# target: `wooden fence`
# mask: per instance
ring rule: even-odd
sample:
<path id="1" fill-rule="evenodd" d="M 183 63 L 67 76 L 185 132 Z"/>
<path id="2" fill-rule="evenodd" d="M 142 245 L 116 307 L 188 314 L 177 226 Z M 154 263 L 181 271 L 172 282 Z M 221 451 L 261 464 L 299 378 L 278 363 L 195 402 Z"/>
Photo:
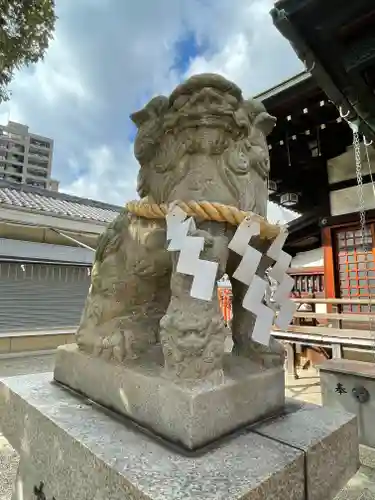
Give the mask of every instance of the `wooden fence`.
<path id="1" fill-rule="evenodd" d="M 353 299 L 333 298 L 327 299 L 322 297 L 312 298 L 304 296 L 299 298 L 292 298 L 294 302 L 310 306 L 304 310 L 299 309 L 295 314 L 292 322 L 286 331 L 274 327 L 272 333 L 274 337 L 282 341 L 285 345 L 287 356 L 287 372 L 297 378 L 297 351 L 301 352 L 301 346 L 315 350 L 327 357 L 339 358 L 343 356 L 343 348 L 348 348 L 352 350 L 371 351 L 375 352 L 375 312 L 370 313 L 369 299 Z M 229 322 L 232 316 L 231 300 L 232 296 L 230 288 L 220 287 L 218 291 L 220 305 L 225 321 Z M 343 310 L 352 309 L 354 305 L 360 312 L 343 312 Z M 375 304 L 375 296 L 374 303 L 371 308 L 373 311 Z"/>
<path id="2" fill-rule="evenodd" d="M 344 299 L 304 298 L 302 299 L 293 299 L 296 303 L 310 304 L 312 310 L 308 311 L 297 310 L 290 326 L 285 330 L 281 330 L 275 327 L 273 329 L 273 336 L 285 343 L 287 352 L 287 361 L 288 373 L 296 376 L 296 346 L 316 346 L 323 349 L 329 349 L 332 358 L 342 358 L 344 347 L 355 350 L 370 351 L 375 351 L 375 314 L 370 312 L 370 304 L 368 299 Z M 343 308 L 348 305 L 359 306 L 369 312 L 350 313 L 342 312 Z M 317 304 L 325 306 L 328 312 L 316 312 Z"/>

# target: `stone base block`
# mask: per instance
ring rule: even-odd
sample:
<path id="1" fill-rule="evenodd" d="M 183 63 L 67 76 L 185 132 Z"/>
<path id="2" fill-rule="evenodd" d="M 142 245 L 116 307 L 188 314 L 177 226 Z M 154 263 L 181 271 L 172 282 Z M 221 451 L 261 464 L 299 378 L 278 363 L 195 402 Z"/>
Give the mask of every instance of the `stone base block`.
<path id="1" fill-rule="evenodd" d="M 335 494 L 341 489 L 360 467 L 357 422 L 355 417 L 349 413 L 327 409 L 311 404 L 306 403 L 297 411 L 293 411 L 294 404 L 288 410 L 288 414 L 284 417 L 262 425 L 256 430 L 259 434 L 286 444 L 304 452 L 305 456 L 306 478 L 306 488 L 308 493 L 307 500 L 328 500 L 334 498 Z"/>
<path id="2" fill-rule="evenodd" d="M 114 364 L 86 354 L 79 350 L 75 344 L 62 346 L 58 349 L 54 374 L 55 380 L 83 394 L 94 401 L 123 415 L 152 430 L 157 434 L 189 449 L 195 449 L 213 441 L 241 426 L 278 414 L 282 411 L 285 403 L 284 387 L 285 381 L 283 368 L 262 369 L 248 359 L 227 354 L 224 361 L 224 375 L 220 384 L 213 384 L 208 381 L 194 383 L 180 382 L 167 379 L 164 375 L 163 362 L 160 349 L 148 353 L 147 358 L 124 364 Z"/>
<path id="3" fill-rule="evenodd" d="M 375 448 L 360 444 L 359 449 L 360 463 L 363 465 L 372 469 L 375 469 Z"/>
<path id="4" fill-rule="evenodd" d="M 38 498 L 61 500 L 71 499 L 80 500 L 273 500 L 332 500 L 336 492 L 358 469 L 358 450 L 356 420 L 353 415 L 310 405 L 286 404 L 287 412 L 284 416 L 250 431 L 245 431 L 222 442 L 220 446 L 205 453 L 187 456 L 166 447 L 152 438 L 121 422 L 79 397 L 53 383 L 51 372 L 0 380 L 0 426 L 5 436 L 20 455 L 20 462 L 13 500 L 34 500 Z"/>
<path id="5" fill-rule="evenodd" d="M 375 428 L 374 424 L 375 404 L 375 364 L 368 362 L 340 359 L 334 359 L 326 361 L 319 366 L 322 395 L 322 401 L 324 406 L 340 409 L 356 414 L 358 418 L 359 438 L 360 443 L 369 447 L 375 448 Z"/>

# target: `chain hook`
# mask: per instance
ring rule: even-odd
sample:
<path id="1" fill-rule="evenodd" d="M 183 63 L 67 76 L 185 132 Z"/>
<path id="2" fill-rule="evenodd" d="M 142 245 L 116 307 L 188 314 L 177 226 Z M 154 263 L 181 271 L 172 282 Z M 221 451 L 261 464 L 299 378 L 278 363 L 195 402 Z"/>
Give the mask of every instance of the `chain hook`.
<path id="1" fill-rule="evenodd" d="M 340 105 L 339 110 L 340 117 L 345 119 L 349 116 L 350 112 L 350 111 L 349 109 L 345 115 L 344 116 L 342 108 Z"/>
<path id="2" fill-rule="evenodd" d="M 358 123 L 349 121 L 347 122 L 353 133 L 354 134 L 358 134 L 359 130 L 359 128 Z"/>
<path id="3" fill-rule="evenodd" d="M 367 147 L 371 146 L 373 144 L 373 140 L 369 140 L 371 141 L 367 142 L 365 135 L 363 138 L 364 145 Z"/>

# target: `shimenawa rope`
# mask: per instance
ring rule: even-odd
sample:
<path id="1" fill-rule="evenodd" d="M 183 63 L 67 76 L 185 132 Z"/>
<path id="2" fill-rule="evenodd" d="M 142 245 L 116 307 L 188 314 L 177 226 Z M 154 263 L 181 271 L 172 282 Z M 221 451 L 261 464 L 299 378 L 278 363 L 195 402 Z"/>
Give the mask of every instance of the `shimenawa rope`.
<path id="1" fill-rule="evenodd" d="M 262 217 L 251 212 L 247 212 L 240 210 L 235 207 L 213 202 L 201 201 L 203 202 L 190 201 L 186 202 L 182 201 L 176 201 L 175 204 L 179 206 L 188 216 L 192 216 L 202 220 L 207 220 L 221 222 L 226 222 L 232 225 L 237 226 L 247 217 L 260 222 L 260 234 L 262 238 L 273 239 L 279 234 L 282 229 L 280 225 L 271 224 Z M 149 203 L 141 201 L 131 201 L 126 204 L 126 210 L 135 215 L 149 219 L 158 219 L 165 218 L 169 210 L 169 204 L 163 204 Z"/>

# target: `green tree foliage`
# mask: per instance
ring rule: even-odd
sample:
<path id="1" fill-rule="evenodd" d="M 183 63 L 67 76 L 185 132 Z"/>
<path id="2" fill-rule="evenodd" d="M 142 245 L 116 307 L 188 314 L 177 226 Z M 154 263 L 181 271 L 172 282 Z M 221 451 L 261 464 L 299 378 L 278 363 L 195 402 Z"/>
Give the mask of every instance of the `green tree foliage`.
<path id="1" fill-rule="evenodd" d="M 9 94 L 8 87 L 14 75 L 14 71 L 43 59 L 44 55 L 53 36 L 56 21 L 54 0 L 0 0 L 0 103 L 9 99 Z"/>

